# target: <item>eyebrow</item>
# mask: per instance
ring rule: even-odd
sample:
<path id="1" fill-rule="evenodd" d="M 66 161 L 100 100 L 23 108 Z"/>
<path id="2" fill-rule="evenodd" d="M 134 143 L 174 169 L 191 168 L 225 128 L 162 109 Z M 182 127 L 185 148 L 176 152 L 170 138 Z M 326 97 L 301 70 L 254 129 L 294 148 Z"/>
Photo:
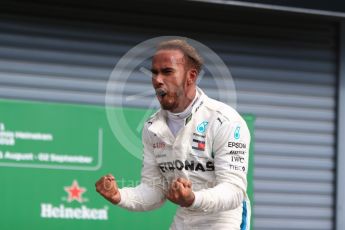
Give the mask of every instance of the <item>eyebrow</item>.
<path id="1" fill-rule="evenodd" d="M 161 68 L 160 71 L 166 71 L 169 70 L 174 71 L 176 70 L 172 67 L 164 67 L 166 68 Z M 151 73 L 156 73 L 159 71 L 157 69 L 151 68 Z"/>

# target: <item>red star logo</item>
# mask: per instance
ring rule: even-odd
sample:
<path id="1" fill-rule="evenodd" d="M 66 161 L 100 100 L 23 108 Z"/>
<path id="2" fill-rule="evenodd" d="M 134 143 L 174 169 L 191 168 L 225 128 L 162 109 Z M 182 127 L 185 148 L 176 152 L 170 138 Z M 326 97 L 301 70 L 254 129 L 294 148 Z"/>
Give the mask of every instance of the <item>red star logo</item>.
<path id="1" fill-rule="evenodd" d="M 70 187 L 66 186 L 65 185 L 64 189 L 68 194 L 67 202 L 73 202 L 71 201 L 75 200 L 81 203 L 83 202 L 82 194 L 87 191 L 86 190 L 86 189 L 82 187 L 79 187 L 78 183 L 75 179 Z"/>

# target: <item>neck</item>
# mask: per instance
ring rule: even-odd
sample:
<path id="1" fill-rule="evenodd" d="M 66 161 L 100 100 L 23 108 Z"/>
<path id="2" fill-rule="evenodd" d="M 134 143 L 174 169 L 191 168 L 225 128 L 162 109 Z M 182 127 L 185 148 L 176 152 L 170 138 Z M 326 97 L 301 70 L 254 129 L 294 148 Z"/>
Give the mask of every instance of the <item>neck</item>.
<path id="1" fill-rule="evenodd" d="M 188 106 L 183 111 L 178 113 L 174 113 L 170 111 L 167 111 L 167 118 L 166 116 L 168 126 L 173 134 L 176 138 L 176 134 L 181 130 L 185 123 L 185 119 L 190 115 L 193 109 L 193 105 L 199 100 L 200 96 L 199 92 L 195 92 L 195 95 L 193 99 Z"/>

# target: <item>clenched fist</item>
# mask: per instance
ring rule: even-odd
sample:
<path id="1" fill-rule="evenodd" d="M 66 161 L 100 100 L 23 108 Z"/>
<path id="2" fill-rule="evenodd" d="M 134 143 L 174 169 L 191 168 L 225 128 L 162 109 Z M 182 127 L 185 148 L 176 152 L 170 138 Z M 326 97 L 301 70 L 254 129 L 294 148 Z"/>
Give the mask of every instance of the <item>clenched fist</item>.
<path id="1" fill-rule="evenodd" d="M 194 194 L 192 190 L 192 184 L 189 180 L 182 178 L 178 178 L 177 180 L 173 181 L 166 196 L 169 200 L 181 206 L 182 207 L 189 207 L 193 203 L 195 198 Z"/>
<path id="2" fill-rule="evenodd" d="M 96 191 L 102 195 L 103 197 L 109 201 L 114 204 L 118 204 L 120 202 L 121 198 L 120 193 L 118 189 L 117 184 L 113 175 L 109 174 L 107 174 L 99 179 L 95 184 L 96 188 Z"/>

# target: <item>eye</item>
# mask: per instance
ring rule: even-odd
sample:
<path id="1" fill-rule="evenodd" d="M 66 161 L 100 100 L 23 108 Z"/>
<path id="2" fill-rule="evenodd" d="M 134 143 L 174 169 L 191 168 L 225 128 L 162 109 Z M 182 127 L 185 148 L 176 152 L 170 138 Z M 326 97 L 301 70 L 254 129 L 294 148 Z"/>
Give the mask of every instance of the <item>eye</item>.
<path id="1" fill-rule="evenodd" d="M 162 72 L 163 74 L 168 75 L 174 72 L 174 70 L 170 68 L 165 68 L 167 69 L 163 69 Z"/>
<path id="2" fill-rule="evenodd" d="M 153 69 L 151 69 L 151 72 L 153 77 L 157 75 L 158 73 L 158 71 Z"/>

